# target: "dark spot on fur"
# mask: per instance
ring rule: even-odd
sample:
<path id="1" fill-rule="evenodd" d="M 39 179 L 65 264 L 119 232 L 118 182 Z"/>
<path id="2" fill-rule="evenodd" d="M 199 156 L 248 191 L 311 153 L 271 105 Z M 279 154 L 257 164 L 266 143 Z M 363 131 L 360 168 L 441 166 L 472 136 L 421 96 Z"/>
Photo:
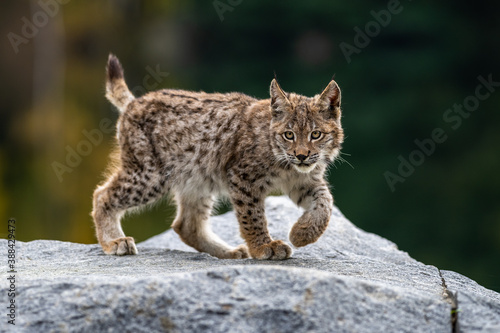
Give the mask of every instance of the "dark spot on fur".
<path id="1" fill-rule="evenodd" d="M 242 193 L 246 196 L 249 197 L 251 197 L 251 193 L 249 191 L 242 187 L 241 188 L 240 186 L 239 191 Z"/>
<path id="2" fill-rule="evenodd" d="M 203 102 L 206 103 L 226 103 L 226 101 L 217 100 L 211 99 L 204 99 Z"/>

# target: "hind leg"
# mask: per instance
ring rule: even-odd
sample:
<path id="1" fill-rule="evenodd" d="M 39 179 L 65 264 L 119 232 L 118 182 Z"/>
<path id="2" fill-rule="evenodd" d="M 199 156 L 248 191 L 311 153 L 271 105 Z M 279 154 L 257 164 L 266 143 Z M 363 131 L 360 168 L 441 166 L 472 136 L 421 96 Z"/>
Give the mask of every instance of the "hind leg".
<path id="1" fill-rule="evenodd" d="M 220 259 L 234 259 L 249 258 L 248 251 L 246 245 L 241 245 L 235 248 L 230 247 L 230 246 L 213 233 L 208 223 L 213 204 L 213 200 L 211 196 L 194 198 L 192 195 L 176 195 L 177 207 L 177 216 L 172 227 L 179 235 L 183 242 L 201 252 L 205 252 Z"/>
<path id="2" fill-rule="evenodd" d="M 97 238 L 105 253 L 119 255 L 138 254 L 133 237 L 126 237 L 121 227 L 120 219 L 126 211 L 154 202 L 163 196 L 165 189 L 160 185 L 165 183 L 159 175 L 149 174 L 136 175 L 135 173 L 122 170 L 113 175 L 104 185 L 98 187 L 94 193 L 93 202 L 93 210 L 92 214 L 96 229 Z"/>

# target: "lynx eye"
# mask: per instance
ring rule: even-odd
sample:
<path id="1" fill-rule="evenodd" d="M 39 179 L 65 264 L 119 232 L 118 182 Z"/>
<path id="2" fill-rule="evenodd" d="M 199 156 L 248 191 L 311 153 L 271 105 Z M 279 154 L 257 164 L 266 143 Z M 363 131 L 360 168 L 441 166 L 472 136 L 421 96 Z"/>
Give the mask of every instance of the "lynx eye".
<path id="1" fill-rule="evenodd" d="M 311 132 L 311 138 L 312 140 L 316 140 L 320 138 L 322 134 L 320 131 L 315 131 Z"/>
<path id="2" fill-rule="evenodd" d="M 284 138 L 291 141 L 292 140 L 294 139 L 294 133 L 291 131 L 287 131 L 283 133 Z"/>

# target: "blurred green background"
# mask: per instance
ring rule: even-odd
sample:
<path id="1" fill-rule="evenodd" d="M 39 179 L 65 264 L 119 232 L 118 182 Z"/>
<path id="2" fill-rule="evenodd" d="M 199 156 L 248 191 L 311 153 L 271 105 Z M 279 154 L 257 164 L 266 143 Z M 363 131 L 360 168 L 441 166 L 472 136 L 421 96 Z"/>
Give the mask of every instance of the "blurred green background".
<path id="1" fill-rule="evenodd" d="M 500 150 L 500 91 L 493 91 L 458 125 L 443 118 L 449 108 L 473 99 L 480 76 L 500 82 L 499 59 L 500 3 L 492 1 L 402 1 L 396 6 L 397 1 L 266 1 L 262 0 L 180 1 L 72 1 L 40 0 L 36 1 L 2 1 L 0 14 L 1 50 L 0 72 L 2 77 L 0 139 L 0 211 L 5 221 L 4 238 L 8 217 L 17 218 L 17 238 L 21 240 L 50 239 L 87 243 L 96 243 L 90 214 L 92 191 L 102 178 L 113 143 L 113 134 L 99 128 L 102 121 L 116 121 L 117 113 L 104 98 L 104 68 L 109 51 L 115 53 L 124 65 L 127 82 L 136 95 L 155 89 L 170 87 L 211 92 L 239 91 L 261 98 L 268 98 L 268 87 L 275 70 L 283 89 L 313 96 L 324 88 L 334 73 L 343 93 L 343 124 L 347 136 L 342 155 L 352 166 L 338 162 L 329 174 L 337 204 L 346 216 L 359 227 L 386 237 L 420 261 L 467 275 L 487 287 L 500 291 Z M 126 218 L 123 223 L 126 233 L 141 241 L 167 229 L 176 211 L 163 203 L 146 212 Z M 420 161 L 415 140 L 429 139 L 434 128 L 442 128 L 448 138 Z M 391 189 L 386 179 L 387 171 L 397 175 L 401 157 L 408 160 L 411 154 L 419 166 Z M 93 133 L 93 143 L 85 134 Z M 359 30 L 369 33 L 363 39 Z M 77 151 L 79 157 L 71 156 L 71 151 Z"/>

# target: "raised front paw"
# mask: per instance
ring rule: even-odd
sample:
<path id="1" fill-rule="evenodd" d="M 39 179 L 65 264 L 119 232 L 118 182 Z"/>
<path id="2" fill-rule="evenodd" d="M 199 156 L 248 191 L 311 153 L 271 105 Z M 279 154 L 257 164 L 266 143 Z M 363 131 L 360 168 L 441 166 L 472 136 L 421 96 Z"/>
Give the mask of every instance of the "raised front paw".
<path id="1" fill-rule="evenodd" d="M 316 242 L 322 234 L 327 227 L 321 228 L 312 224 L 302 224 L 299 220 L 292 228 L 289 235 L 289 239 L 292 244 L 296 247 L 302 247 L 312 243 Z"/>
<path id="2" fill-rule="evenodd" d="M 135 243 L 134 239 L 131 237 L 124 237 L 122 238 L 118 238 L 110 241 L 105 244 L 101 244 L 103 249 L 106 254 L 113 255 L 134 255 L 138 253 Z"/>
<path id="3" fill-rule="evenodd" d="M 289 258 L 292 254 L 292 250 L 290 246 L 280 240 L 274 240 L 269 243 L 265 244 L 253 249 L 250 249 L 250 253 L 253 258 L 261 260 L 281 260 Z"/>

